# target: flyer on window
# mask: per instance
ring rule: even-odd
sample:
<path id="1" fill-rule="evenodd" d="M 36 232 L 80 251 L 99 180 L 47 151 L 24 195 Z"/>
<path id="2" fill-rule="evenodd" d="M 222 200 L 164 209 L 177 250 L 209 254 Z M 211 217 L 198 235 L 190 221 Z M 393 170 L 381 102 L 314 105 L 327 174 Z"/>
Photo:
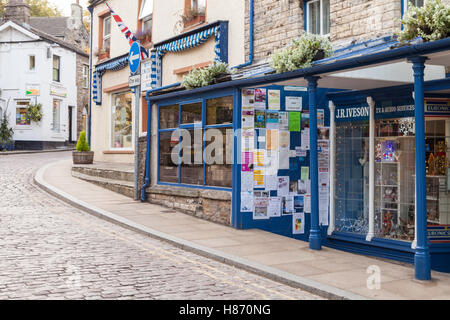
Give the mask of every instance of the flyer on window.
<path id="1" fill-rule="evenodd" d="M 268 109 L 273 110 L 280 110 L 281 100 L 281 94 L 280 90 L 268 90 Z"/>
<path id="2" fill-rule="evenodd" d="M 260 109 L 265 110 L 266 108 L 266 102 L 267 98 L 266 95 L 267 90 L 263 88 L 258 88 L 254 90 L 254 97 L 255 95 L 254 101 L 254 105 L 255 109 Z"/>
<path id="3" fill-rule="evenodd" d="M 304 234 L 305 224 L 305 219 L 304 212 L 300 212 L 302 213 L 294 213 L 292 217 L 292 233 L 295 234 Z"/>
<path id="4" fill-rule="evenodd" d="M 255 101 L 255 90 L 253 89 L 243 89 L 242 92 L 242 106 L 245 107 L 254 107 Z"/>
<path id="5" fill-rule="evenodd" d="M 255 197 L 253 200 L 254 207 L 253 210 L 253 219 L 257 220 L 260 219 L 269 219 L 268 213 L 269 199 L 270 198 L 264 197 Z"/>
<path id="6" fill-rule="evenodd" d="M 241 200 L 240 211 L 243 212 L 251 212 L 253 209 L 253 192 L 249 191 L 245 192 L 241 192 Z"/>
<path id="7" fill-rule="evenodd" d="M 280 217 L 281 215 L 281 197 L 277 197 L 270 197 L 269 199 L 268 212 L 268 216 L 271 217 Z"/>
<path id="8" fill-rule="evenodd" d="M 317 112 L 317 127 L 324 127 L 325 114 L 324 109 L 318 109 Z"/>
<path id="9" fill-rule="evenodd" d="M 285 100 L 285 107 L 287 111 L 301 111 L 302 109 L 302 97 L 299 97 L 287 96 Z"/>

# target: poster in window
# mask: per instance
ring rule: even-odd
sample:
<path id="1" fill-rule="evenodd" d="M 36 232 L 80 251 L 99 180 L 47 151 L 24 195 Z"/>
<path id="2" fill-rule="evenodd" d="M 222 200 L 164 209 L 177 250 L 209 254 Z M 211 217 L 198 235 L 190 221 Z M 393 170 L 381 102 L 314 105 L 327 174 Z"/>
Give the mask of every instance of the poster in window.
<path id="1" fill-rule="evenodd" d="M 255 95 L 254 102 L 255 102 L 254 105 L 255 109 L 266 110 L 267 90 L 262 88 L 259 88 L 254 90 L 254 97 Z"/>
<path id="2" fill-rule="evenodd" d="M 266 126 L 266 115 L 265 111 L 257 110 L 256 109 L 255 114 L 254 127 L 257 128 L 265 128 Z"/>
<path id="3" fill-rule="evenodd" d="M 279 129 L 279 117 L 278 112 L 274 111 L 267 111 L 266 116 L 266 129 L 277 130 Z"/>
<path id="4" fill-rule="evenodd" d="M 280 110 L 281 100 L 281 94 L 280 90 L 268 90 L 268 109 L 273 110 Z"/>
<path id="5" fill-rule="evenodd" d="M 300 213 L 304 212 L 304 196 L 302 195 L 296 195 L 298 196 L 294 196 L 294 212 L 296 213 Z"/>
<path id="6" fill-rule="evenodd" d="M 318 129 L 320 127 L 324 127 L 325 114 L 324 109 L 318 109 L 317 112 L 317 125 Z"/>
<path id="7" fill-rule="evenodd" d="M 293 213 L 294 211 L 294 197 L 292 196 L 283 196 L 282 199 L 282 215 L 289 215 Z"/>
<path id="8" fill-rule="evenodd" d="M 285 100 L 285 107 L 287 111 L 301 111 L 302 109 L 302 97 L 299 97 L 287 96 Z"/>
<path id="9" fill-rule="evenodd" d="M 280 176 L 278 177 L 277 194 L 279 196 L 288 196 L 289 194 L 289 176 Z"/>
<path id="10" fill-rule="evenodd" d="M 300 212 L 302 213 L 294 213 L 292 217 L 292 227 L 293 225 L 292 232 L 294 234 L 304 234 L 305 223 L 305 219 L 304 212 Z"/>
<path id="11" fill-rule="evenodd" d="M 255 101 L 255 90 L 253 89 L 243 89 L 242 92 L 242 107 L 254 107 Z"/>
<path id="12" fill-rule="evenodd" d="M 270 218 L 268 214 L 269 198 L 267 197 L 255 197 L 253 201 L 254 205 L 253 212 L 253 219 L 256 220 L 264 219 L 268 219 Z"/>
<path id="13" fill-rule="evenodd" d="M 242 110 L 242 129 L 250 129 L 254 128 L 255 120 L 254 112 L 254 108 L 252 107 L 243 107 Z"/>
<path id="14" fill-rule="evenodd" d="M 245 192 L 241 192 L 241 204 L 240 211 L 243 212 L 251 212 L 253 209 L 253 201 L 254 197 L 253 196 L 253 192 L 249 191 Z"/>
<path id="15" fill-rule="evenodd" d="M 281 215 L 281 197 L 271 197 L 269 198 L 268 215 L 270 217 L 280 217 Z"/>

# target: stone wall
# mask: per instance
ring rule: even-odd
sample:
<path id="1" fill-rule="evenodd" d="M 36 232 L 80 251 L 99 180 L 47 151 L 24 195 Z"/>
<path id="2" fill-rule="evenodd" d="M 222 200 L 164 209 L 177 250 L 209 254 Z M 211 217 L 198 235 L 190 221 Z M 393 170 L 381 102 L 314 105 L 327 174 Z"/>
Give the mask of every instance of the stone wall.
<path id="1" fill-rule="evenodd" d="M 400 24 L 397 20 L 401 18 L 401 1 L 383 0 L 330 0 L 330 39 L 335 45 L 374 38 L 393 33 L 400 28 Z M 305 27 L 304 22 L 304 0 L 254 0 L 254 63 L 256 64 L 269 61 L 270 55 L 277 49 L 284 47 L 294 39 L 300 37 L 304 32 Z M 249 53 L 249 25 L 250 1 L 246 0 L 245 22 L 246 57 Z"/>
<path id="2" fill-rule="evenodd" d="M 89 109 L 89 88 L 84 88 L 83 83 L 83 66 L 89 67 L 89 57 L 84 56 L 76 53 L 76 75 L 77 97 L 77 113 L 76 117 L 77 123 L 77 128 L 76 137 L 71 138 L 75 141 L 78 139 L 79 135 L 82 130 L 82 113 L 85 106 L 88 113 Z"/>
<path id="3" fill-rule="evenodd" d="M 196 217 L 226 225 L 231 225 L 231 216 L 232 210 L 231 191 L 208 190 L 191 188 L 156 185 L 154 184 L 147 189 L 147 200 L 151 203 L 157 204 L 189 214 Z M 141 190 L 145 179 L 146 141 L 146 136 L 139 139 L 139 190 Z"/>

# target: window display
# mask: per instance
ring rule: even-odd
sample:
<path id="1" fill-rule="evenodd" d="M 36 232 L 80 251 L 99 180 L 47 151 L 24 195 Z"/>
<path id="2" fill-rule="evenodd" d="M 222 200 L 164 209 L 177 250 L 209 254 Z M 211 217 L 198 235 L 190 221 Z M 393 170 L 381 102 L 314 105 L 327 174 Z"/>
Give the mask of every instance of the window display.
<path id="1" fill-rule="evenodd" d="M 132 96 L 131 92 L 125 92 L 112 95 L 112 133 L 111 148 L 132 148 Z"/>

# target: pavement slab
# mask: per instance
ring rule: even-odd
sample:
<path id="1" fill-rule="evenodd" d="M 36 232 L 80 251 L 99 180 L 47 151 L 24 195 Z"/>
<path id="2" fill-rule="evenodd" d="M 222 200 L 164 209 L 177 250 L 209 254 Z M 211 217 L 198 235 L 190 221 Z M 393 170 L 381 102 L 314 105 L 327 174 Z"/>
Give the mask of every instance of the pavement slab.
<path id="1" fill-rule="evenodd" d="M 433 280 L 429 282 L 419 282 L 414 280 L 413 266 L 345 252 L 329 248 L 318 251 L 310 251 L 307 243 L 260 230 L 238 230 L 190 216 L 172 209 L 146 203 L 130 202 L 129 198 L 71 176 L 71 163 L 69 159 L 52 163 L 40 169 L 36 177 L 38 184 L 60 198 L 86 210 L 132 229 L 168 242 L 185 249 L 222 262 L 245 269 L 262 276 L 330 298 L 339 299 L 437 299 L 450 299 L 450 275 L 432 271 Z M 380 286 L 369 289 L 367 284 L 370 276 L 368 269 L 375 266 L 380 268 Z M 79 192 L 83 190 L 90 192 Z"/>

